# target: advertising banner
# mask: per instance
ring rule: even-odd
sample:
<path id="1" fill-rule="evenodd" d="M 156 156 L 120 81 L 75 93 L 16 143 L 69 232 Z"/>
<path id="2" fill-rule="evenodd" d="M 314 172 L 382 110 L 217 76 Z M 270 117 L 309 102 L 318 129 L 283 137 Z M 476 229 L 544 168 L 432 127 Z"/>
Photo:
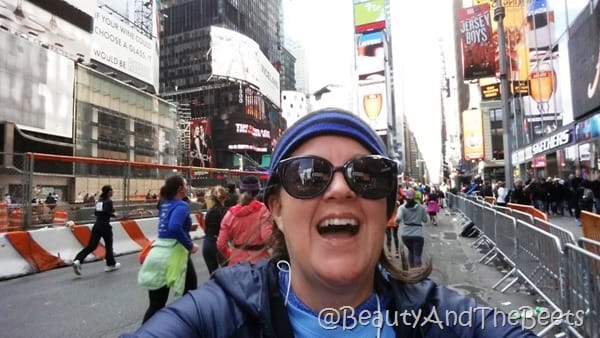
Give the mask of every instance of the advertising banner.
<path id="1" fill-rule="evenodd" d="M 246 36 L 234 31 L 215 26 L 211 26 L 210 30 L 211 40 L 211 66 L 213 75 L 244 81 L 258 87 L 261 93 L 277 106 L 281 106 L 279 73 L 262 52 L 256 42 Z"/>
<path id="2" fill-rule="evenodd" d="M 158 79 L 156 76 L 154 66 L 159 56 L 158 45 L 150 38 L 116 17 L 109 14 L 108 10 L 104 8 L 97 8 L 94 17 L 94 37 L 92 47 L 92 59 L 154 86 L 156 93 L 159 87 Z"/>
<path id="3" fill-rule="evenodd" d="M 525 32 L 528 49 L 527 75 L 528 91 L 528 96 L 524 96 L 522 100 L 523 104 L 524 117 L 522 122 L 524 143 L 528 144 L 550 133 L 563 125 L 563 116 L 564 112 L 560 85 L 561 77 L 558 46 L 552 46 L 556 41 L 555 35 L 554 12 L 547 0 L 528 1 L 526 11 Z"/>
<path id="4" fill-rule="evenodd" d="M 496 46 L 492 34 L 492 19 L 488 4 L 481 4 L 481 5 L 465 8 L 458 9 L 458 16 L 461 38 L 464 79 L 469 80 L 495 76 L 496 70 L 494 61 Z"/>
<path id="5" fill-rule="evenodd" d="M 189 166 L 206 167 L 214 167 L 215 160 L 214 155 L 214 150 L 212 138 L 212 132 L 209 118 L 197 118 L 190 121 L 190 158 Z"/>
<path id="6" fill-rule="evenodd" d="M 464 110 L 462 117 L 464 141 L 464 152 L 466 160 L 478 160 L 484 158 L 484 150 L 483 129 L 482 112 L 478 109 Z"/>
<path id="7" fill-rule="evenodd" d="M 0 120 L 14 121 L 21 129 L 34 131 L 68 138 L 72 138 L 74 83 L 74 65 L 73 61 L 52 51 L 31 43 L 17 35 L 0 30 L 0 53 L 2 57 L 0 63 Z"/>
<path id="8" fill-rule="evenodd" d="M 578 118 L 600 107 L 600 38 L 600 6 L 596 5 L 592 13 L 587 9 L 582 11 L 573 24 L 568 43 L 569 55 L 569 60 L 571 72 L 571 88 L 574 117 Z"/>
<path id="9" fill-rule="evenodd" d="M 385 76 L 385 60 L 384 39 L 382 31 L 376 31 L 374 32 L 360 34 L 358 38 L 357 55 L 357 71 L 359 78 L 359 82 L 363 80 L 383 80 Z"/>
<path id="10" fill-rule="evenodd" d="M 385 28 L 385 0 L 354 0 L 354 20 L 355 32 L 358 33 L 374 30 L 380 30 Z"/>
<path id="11" fill-rule="evenodd" d="M 526 38 L 525 6 L 526 0 L 504 0 L 502 2 L 505 9 L 505 17 L 503 21 L 505 33 L 505 48 L 507 56 L 509 80 L 526 80 L 528 73 L 528 48 Z M 496 0 L 474 0 L 474 5 L 479 5 L 488 4 L 490 12 L 490 18 L 493 19 L 496 6 Z M 497 46 L 498 38 L 496 21 L 491 20 L 492 25 L 494 45 Z M 496 73 L 499 73 L 499 56 L 497 50 L 494 59 Z"/>
<path id="12" fill-rule="evenodd" d="M 360 117 L 364 119 L 378 134 L 383 134 L 387 133 L 388 126 L 387 123 L 387 107 L 386 105 L 387 99 L 385 82 L 377 82 L 373 83 L 360 83 L 358 89 Z"/>
<path id="13" fill-rule="evenodd" d="M 50 50 L 67 57 L 72 60 L 76 60 L 80 58 L 84 60 L 89 60 L 91 48 L 91 31 L 86 31 L 78 27 L 72 23 L 37 6 L 28 1 L 14 0 L 2 0 L 0 3 L 0 25 L 8 31 Z M 81 11 L 73 10 L 71 14 L 80 16 L 72 18 L 73 22 L 78 21 L 86 22 L 91 24 L 92 18 Z M 85 9 L 90 5 L 83 5 Z M 65 16 L 68 13 L 61 13 Z"/>

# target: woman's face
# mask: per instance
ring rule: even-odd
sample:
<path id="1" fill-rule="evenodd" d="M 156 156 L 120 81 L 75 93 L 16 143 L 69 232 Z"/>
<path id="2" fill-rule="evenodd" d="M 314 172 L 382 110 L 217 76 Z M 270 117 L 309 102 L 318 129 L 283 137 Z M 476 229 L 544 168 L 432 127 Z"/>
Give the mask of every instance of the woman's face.
<path id="1" fill-rule="evenodd" d="M 313 199 L 298 199 L 291 197 L 282 187 L 278 196 L 269 200 L 272 213 L 278 227 L 284 233 L 291 264 L 292 284 L 296 293 L 300 296 L 304 293 L 302 288 L 328 288 L 335 289 L 353 287 L 364 285 L 372 288 L 372 281 L 376 265 L 381 252 L 387 222 L 386 211 L 386 199 L 372 200 L 362 198 L 350 189 L 341 172 L 336 172 L 326 191 Z M 336 166 L 341 166 L 354 157 L 372 153 L 359 143 L 349 138 L 340 136 L 320 136 L 306 141 L 290 156 L 315 155 L 326 159 Z M 318 229 L 334 222 L 343 224 L 347 219 L 358 225 L 358 231 L 324 232 Z"/>

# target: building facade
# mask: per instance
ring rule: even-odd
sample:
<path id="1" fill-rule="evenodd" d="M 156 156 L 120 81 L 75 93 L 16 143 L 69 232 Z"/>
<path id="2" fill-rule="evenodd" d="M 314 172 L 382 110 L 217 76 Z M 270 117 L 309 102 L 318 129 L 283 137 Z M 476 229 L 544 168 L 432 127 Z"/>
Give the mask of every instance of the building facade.
<path id="1" fill-rule="evenodd" d="M 247 163 L 244 168 L 258 169 L 268 162 L 272 145 L 285 127 L 280 111 L 280 72 L 283 60 L 279 29 L 280 29 L 280 1 L 194 0 L 164 2 L 162 13 L 164 18 L 161 39 L 160 80 L 162 91 L 161 96 L 177 105 L 179 111 L 189 111 L 179 115 L 190 119 L 180 122 L 181 142 L 179 163 L 224 168 L 239 168 L 241 163 Z M 203 150 L 196 150 L 198 142 L 194 138 L 194 133 L 205 135 L 209 141 L 199 143 Z M 206 155 L 198 155 L 204 150 Z"/>
<path id="2" fill-rule="evenodd" d="M 0 66 L 0 109 L 3 113 L 0 123 L 0 151 L 11 156 L 3 156 L 0 177 L 0 191 L 11 194 L 14 203 L 29 203 L 40 192 L 54 192 L 65 202 L 75 201 L 79 192 L 95 193 L 113 177 L 122 176 L 122 171 L 96 167 L 85 163 L 85 158 L 142 162 L 152 164 L 175 165 L 177 135 L 175 106 L 153 94 L 158 86 L 158 37 L 151 32 L 138 30 L 136 23 L 113 11 L 105 3 L 65 1 L 6 1 L 2 2 L 12 13 L 28 13 L 25 19 L 2 15 L 0 24 L 7 29 L 0 30 L 0 54 L 5 61 Z M 27 152 L 55 156 L 62 156 L 64 160 L 32 160 L 22 154 Z M 154 190 L 158 191 L 160 178 L 153 173 L 139 171 L 136 178 L 155 180 Z M 115 198 L 119 199 L 129 194 L 120 186 L 114 186 Z M 26 181 L 24 173 L 32 171 L 34 176 Z M 153 22 L 149 27 L 158 28 Z"/>

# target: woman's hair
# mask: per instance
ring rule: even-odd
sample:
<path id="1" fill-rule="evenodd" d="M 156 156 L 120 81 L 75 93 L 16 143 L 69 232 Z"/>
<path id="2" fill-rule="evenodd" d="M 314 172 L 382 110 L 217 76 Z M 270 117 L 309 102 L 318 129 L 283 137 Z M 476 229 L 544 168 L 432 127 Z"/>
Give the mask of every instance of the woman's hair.
<path id="1" fill-rule="evenodd" d="M 421 267 L 415 268 L 409 268 L 408 263 L 403 259 L 400 266 L 394 265 L 387 257 L 383 248 L 382 249 L 378 262 L 389 272 L 392 277 L 401 282 L 408 283 L 417 283 L 428 277 L 432 271 L 432 265 L 430 261 L 425 262 Z M 272 250 L 272 260 L 276 262 L 280 260 L 289 261 L 289 252 L 288 252 L 284 234 L 279 229 L 275 223 L 275 220 L 273 226 L 272 236 L 267 246 Z M 269 198 L 280 199 L 280 185 Z"/>
<path id="2" fill-rule="evenodd" d="M 206 192 L 205 199 L 212 201 L 213 205 L 218 206 L 223 206 L 223 202 L 228 195 L 229 191 L 221 185 L 218 185 L 213 187 Z"/>
<path id="3" fill-rule="evenodd" d="M 242 205 L 248 205 L 251 201 L 255 199 L 258 194 L 260 190 L 260 182 L 257 176 L 250 175 L 252 176 L 247 176 L 243 178 L 240 184 L 240 192 L 239 203 Z"/>
<path id="4" fill-rule="evenodd" d="M 109 185 L 104 185 L 101 189 L 102 192 L 101 193 L 100 198 L 105 199 L 108 197 L 109 192 L 113 190 L 111 186 Z M 49 195 L 50 197 L 50 192 Z"/>
<path id="5" fill-rule="evenodd" d="M 183 177 L 179 175 L 171 176 L 165 180 L 165 185 L 161 188 L 160 193 L 162 198 L 167 199 L 173 199 L 177 193 L 180 187 L 184 186 L 185 182 Z"/>
<path id="6" fill-rule="evenodd" d="M 249 191 L 245 191 L 247 192 L 242 192 L 239 198 L 239 204 L 243 205 L 244 206 L 250 204 L 250 202 L 254 200 L 258 193 L 259 192 Z"/>

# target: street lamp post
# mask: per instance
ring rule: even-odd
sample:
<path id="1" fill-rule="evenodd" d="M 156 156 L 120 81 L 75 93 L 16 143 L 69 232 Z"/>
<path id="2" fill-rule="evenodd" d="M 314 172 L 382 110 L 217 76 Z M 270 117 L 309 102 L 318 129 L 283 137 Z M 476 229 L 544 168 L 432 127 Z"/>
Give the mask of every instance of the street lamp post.
<path id="1" fill-rule="evenodd" d="M 512 144 L 510 129 L 510 109 L 509 96 L 510 94 L 507 75 L 507 63 L 505 45 L 505 35 L 503 22 L 505 15 L 505 9 L 502 5 L 500 0 L 496 0 L 496 7 L 494 11 L 494 20 L 497 21 L 498 42 L 500 67 L 500 73 L 499 77 L 501 82 L 501 102 L 503 115 L 503 119 L 502 123 L 503 127 L 504 168 L 505 172 L 505 186 L 512 190 L 513 182 L 511 150 L 512 152 Z"/>

